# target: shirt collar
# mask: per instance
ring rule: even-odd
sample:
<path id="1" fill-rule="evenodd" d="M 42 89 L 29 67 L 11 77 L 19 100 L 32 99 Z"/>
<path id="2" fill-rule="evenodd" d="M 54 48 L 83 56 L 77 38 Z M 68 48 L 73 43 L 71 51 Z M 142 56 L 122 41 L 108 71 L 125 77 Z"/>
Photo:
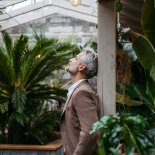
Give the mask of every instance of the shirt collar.
<path id="1" fill-rule="evenodd" d="M 70 96 L 76 87 L 82 82 L 86 80 L 87 79 L 83 79 L 79 80 L 69 87 L 68 90 L 67 96 Z"/>

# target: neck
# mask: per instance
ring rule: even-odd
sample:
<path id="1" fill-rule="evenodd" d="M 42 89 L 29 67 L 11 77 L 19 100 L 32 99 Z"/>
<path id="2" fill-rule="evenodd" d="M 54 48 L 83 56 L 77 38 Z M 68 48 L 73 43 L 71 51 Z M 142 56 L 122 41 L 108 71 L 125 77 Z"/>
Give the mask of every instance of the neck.
<path id="1" fill-rule="evenodd" d="M 85 79 L 85 76 L 81 75 L 75 75 L 77 76 L 71 75 L 71 79 L 72 83 L 74 83 L 78 81 L 78 80 Z"/>

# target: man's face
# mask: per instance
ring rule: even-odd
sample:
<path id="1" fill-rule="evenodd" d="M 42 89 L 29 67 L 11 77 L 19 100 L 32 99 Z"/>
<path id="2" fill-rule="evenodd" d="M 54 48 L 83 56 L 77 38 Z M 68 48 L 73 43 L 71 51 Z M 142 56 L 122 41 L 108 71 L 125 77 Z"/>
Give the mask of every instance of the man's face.
<path id="1" fill-rule="evenodd" d="M 78 71 L 79 70 L 79 66 L 81 63 L 81 59 L 80 59 L 82 55 L 82 53 L 79 54 L 73 58 L 71 59 L 70 60 L 66 68 L 66 71 L 70 73 L 71 75 L 75 75 Z"/>

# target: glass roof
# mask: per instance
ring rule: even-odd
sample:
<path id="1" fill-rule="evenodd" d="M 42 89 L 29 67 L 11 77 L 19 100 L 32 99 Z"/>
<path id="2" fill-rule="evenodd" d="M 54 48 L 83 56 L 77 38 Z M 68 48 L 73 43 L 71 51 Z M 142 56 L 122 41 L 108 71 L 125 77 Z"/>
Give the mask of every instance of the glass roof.
<path id="1" fill-rule="evenodd" d="M 4 9 L 9 6 L 19 3 L 25 1 L 23 0 L 0 0 L 0 9 Z"/>
<path id="2" fill-rule="evenodd" d="M 79 5 L 75 7 L 75 6 L 71 4 L 70 0 L 0 0 L 1 4 L 3 4 L 3 6 L 1 6 L 0 13 L 0 18 L 1 30 L 5 30 L 15 26 L 19 25 L 33 21 L 40 19 L 42 19 L 53 14 L 60 14 L 68 16 L 89 22 L 93 23 L 95 22 L 96 23 L 97 21 L 97 17 L 96 19 L 97 13 L 96 0 L 81 0 L 81 1 L 80 5 Z M 4 6 L 5 3 L 5 8 Z"/>

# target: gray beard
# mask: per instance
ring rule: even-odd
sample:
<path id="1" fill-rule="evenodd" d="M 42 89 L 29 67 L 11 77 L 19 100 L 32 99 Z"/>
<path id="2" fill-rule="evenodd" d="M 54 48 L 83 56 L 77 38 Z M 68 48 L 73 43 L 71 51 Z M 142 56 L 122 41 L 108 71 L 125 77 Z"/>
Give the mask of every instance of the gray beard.
<path id="1" fill-rule="evenodd" d="M 65 70 L 67 72 L 71 75 L 77 74 L 76 73 L 76 71 L 73 71 L 68 68 L 70 67 L 66 67 Z"/>
<path id="2" fill-rule="evenodd" d="M 65 71 L 71 73 L 69 71 L 69 67 L 65 67 Z"/>

